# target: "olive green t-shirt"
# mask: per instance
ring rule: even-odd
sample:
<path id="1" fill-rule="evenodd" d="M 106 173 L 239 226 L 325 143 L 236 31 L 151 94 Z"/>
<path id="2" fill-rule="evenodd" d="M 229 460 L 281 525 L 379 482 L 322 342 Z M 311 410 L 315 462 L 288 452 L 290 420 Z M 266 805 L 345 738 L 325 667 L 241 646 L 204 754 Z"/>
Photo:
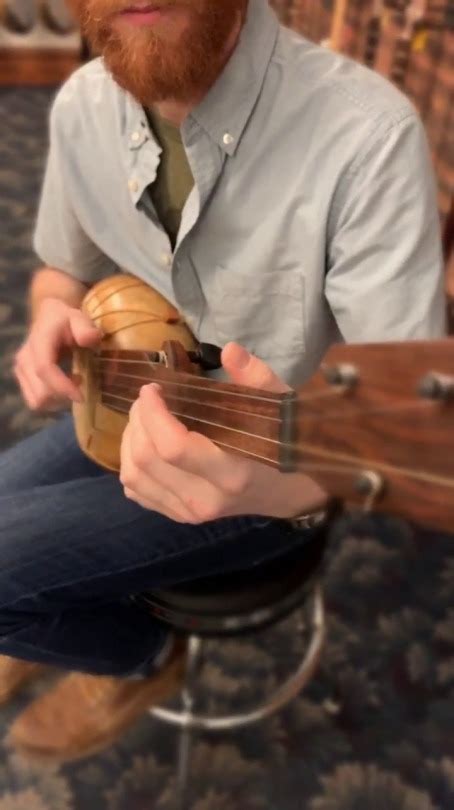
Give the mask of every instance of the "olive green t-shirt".
<path id="1" fill-rule="evenodd" d="M 155 112 L 151 110 L 146 110 L 150 125 L 157 140 L 162 149 L 156 180 L 149 188 L 150 195 L 161 223 L 168 234 L 173 248 L 175 247 L 183 210 L 185 203 L 194 184 L 194 180 L 181 137 L 180 128 L 162 118 Z"/>

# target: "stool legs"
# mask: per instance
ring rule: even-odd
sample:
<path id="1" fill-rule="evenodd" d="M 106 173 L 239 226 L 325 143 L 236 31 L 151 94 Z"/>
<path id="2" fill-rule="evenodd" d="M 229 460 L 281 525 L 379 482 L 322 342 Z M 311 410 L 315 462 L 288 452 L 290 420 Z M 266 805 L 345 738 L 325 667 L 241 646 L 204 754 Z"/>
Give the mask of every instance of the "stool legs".
<path id="1" fill-rule="evenodd" d="M 185 683 L 182 692 L 182 727 L 179 744 L 177 781 L 178 795 L 178 810 L 187 810 L 188 804 L 189 763 L 194 731 L 191 721 L 193 717 L 195 698 L 195 690 L 196 680 L 202 659 L 202 640 L 196 636 L 190 636 L 188 640 Z"/>
<path id="2" fill-rule="evenodd" d="M 306 652 L 297 669 L 277 691 L 256 708 L 246 712 L 215 717 L 197 714 L 193 709 L 192 702 L 188 711 L 180 712 L 159 706 L 155 706 L 150 709 L 150 713 L 155 717 L 182 728 L 190 727 L 194 729 L 206 731 L 225 731 L 247 726 L 271 716 L 281 709 L 297 696 L 310 681 L 319 664 L 327 629 L 323 596 L 320 586 L 316 586 L 312 601 L 311 617 L 307 624 L 307 628 L 310 633 Z M 198 637 L 191 637 L 190 642 L 191 651 L 189 655 L 191 673 L 197 670 L 197 662 L 199 658 L 201 641 Z M 300 632 L 305 629 L 307 622 L 303 621 L 299 628 Z"/>
<path id="3" fill-rule="evenodd" d="M 303 612 L 298 616 L 297 630 L 308 636 L 305 654 L 295 672 L 271 695 L 262 703 L 247 712 L 214 717 L 203 714 L 198 714 L 195 705 L 195 687 L 202 660 L 202 639 L 196 635 L 188 638 L 185 686 L 182 691 L 182 711 L 177 711 L 159 706 L 150 707 L 150 714 L 181 729 L 181 735 L 179 743 L 177 789 L 177 810 L 189 810 L 189 775 L 191 747 L 194 735 L 199 729 L 206 732 L 225 731 L 248 726 L 271 716 L 288 704 L 298 695 L 311 680 L 319 664 L 327 629 L 324 602 L 321 586 L 317 583 L 313 594 L 310 618 L 307 620 Z"/>

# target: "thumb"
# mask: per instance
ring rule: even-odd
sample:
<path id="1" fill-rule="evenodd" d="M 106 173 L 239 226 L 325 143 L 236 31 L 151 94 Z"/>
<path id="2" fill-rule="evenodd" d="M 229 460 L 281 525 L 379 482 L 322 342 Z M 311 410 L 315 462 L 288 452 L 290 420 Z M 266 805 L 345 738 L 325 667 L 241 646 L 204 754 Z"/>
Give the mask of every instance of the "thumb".
<path id="1" fill-rule="evenodd" d="M 95 325 L 85 313 L 80 310 L 77 310 L 70 314 L 70 330 L 75 343 L 79 346 L 84 347 L 94 346 L 100 342 L 103 336 L 102 331 L 97 327 Z"/>
<path id="2" fill-rule="evenodd" d="M 268 365 L 258 358 L 250 353 L 243 347 L 236 343 L 231 342 L 226 345 L 222 353 L 222 364 L 234 384 L 243 385 L 276 393 L 282 393 L 291 390 L 272 370 Z"/>

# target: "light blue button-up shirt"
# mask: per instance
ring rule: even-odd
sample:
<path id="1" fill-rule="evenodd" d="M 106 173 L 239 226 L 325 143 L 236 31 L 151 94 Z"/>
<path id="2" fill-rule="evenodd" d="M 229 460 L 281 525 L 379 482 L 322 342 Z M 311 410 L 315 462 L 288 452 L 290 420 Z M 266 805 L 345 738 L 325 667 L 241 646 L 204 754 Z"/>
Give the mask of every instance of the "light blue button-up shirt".
<path id="1" fill-rule="evenodd" d="M 289 383 L 301 383 L 317 366 L 330 343 L 338 341 L 358 342 L 436 337 L 444 332 L 444 303 L 439 228 L 433 177 L 423 129 L 410 102 L 381 77 L 344 57 L 324 49 L 281 27 L 265 0 L 250 0 L 247 20 L 237 48 L 219 79 L 180 129 L 195 183 L 185 206 L 174 252 L 146 191 L 155 179 L 161 151 L 151 132 L 142 107 L 115 83 L 99 59 L 78 70 L 60 90 L 51 114 L 51 144 L 35 236 L 35 249 L 45 263 L 90 283 L 122 268 L 155 287 L 184 313 L 190 327 L 200 340 L 221 345 L 235 339 L 264 359 Z"/>

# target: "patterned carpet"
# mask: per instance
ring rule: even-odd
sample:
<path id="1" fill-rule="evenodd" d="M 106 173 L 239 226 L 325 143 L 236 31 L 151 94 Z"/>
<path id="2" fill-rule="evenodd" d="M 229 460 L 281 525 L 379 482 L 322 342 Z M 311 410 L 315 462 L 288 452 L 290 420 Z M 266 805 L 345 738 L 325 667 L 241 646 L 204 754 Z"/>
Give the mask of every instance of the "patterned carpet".
<path id="1" fill-rule="evenodd" d="M 394 521 L 363 520 L 339 527 L 332 546 L 324 584 L 329 606 L 329 638 L 321 669 L 308 690 L 286 710 L 261 726 L 217 738 L 198 736 L 191 767 L 192 810 L 451 810 L 454 806 L 454 568 L 451 538 L 415 534 Z M 0 441 L 3 447 L 42 425 L 43 420 L 29 415 L 22 405 L 9 371 L 12 354 L 23 336 L 26 314 L 26 287 L 34 262 L 30 241 L 46 145 L 46 124 L 50 92 L 35 90 L 0 91 L 0 332 L 1 356 Z M 26 767 L 6 751 L 0 761 L 0 810 L 175 810 L 175 732 L 146 717 L 111 751 L 78 764 L 50 770 Z M 293 619 L 255 639 L 212 644 L 201 680 L 208 705 L 220 709 L 244 706 L 266 693 L 297 661 L 302 649 Z M 48 684 L 35 685 L 0 714 L 0 734 L 5 734 L 12 718 L 29 699 Z"/>

